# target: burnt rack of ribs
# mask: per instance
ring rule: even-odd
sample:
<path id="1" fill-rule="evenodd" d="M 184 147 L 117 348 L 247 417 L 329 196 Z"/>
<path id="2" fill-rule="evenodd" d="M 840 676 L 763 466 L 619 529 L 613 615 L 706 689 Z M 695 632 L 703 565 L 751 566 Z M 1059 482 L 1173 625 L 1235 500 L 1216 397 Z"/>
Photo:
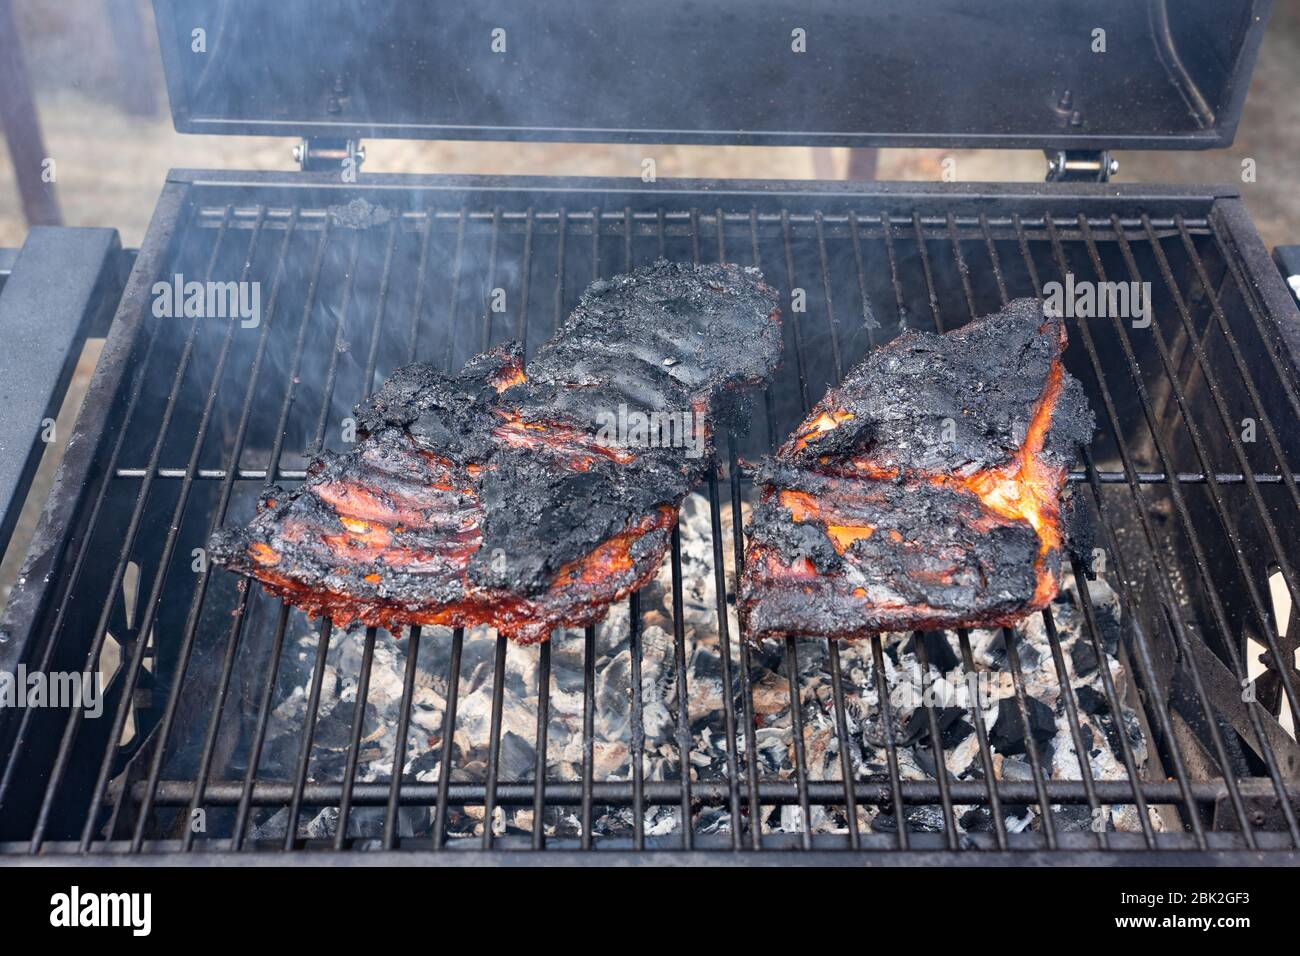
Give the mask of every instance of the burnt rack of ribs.
<path id="1" fill-rule="evenodd" d="M 756 469 L 761 497 L 750 524 L 740 606 L 743 630 L 752 641 L 797 634 L 854 638 L 884 631 L 1005 626 L 1047 605 L 1058 592 L 1064 548 L 1088 555 L 1088 525 L 1067 487 L 1067 469 L 1095 429 L 1082 386 L 1064 369 L 1065 323 L 1032 299 L 1019 299 L 997 312 L 944 335 L 909 331 L 872 353 L 815 407 L 774 456 Z"/>
<path id="2" fill-rule="evenodd" d="M 767 381 L 781 357 L 779 298 L 756 269 L 727 265 L 694 266 L 661 260 L 650 267 L 592 283 L 568 318 L 526 366 L 518 344 L 505 344 L 472 359 L 455 375 L 421 363 L 400 368 L 356 412 L 361 441 L 346 454 L 323 452 L 310 463 L 305 482 L 291 491 L 268 487 L 250 524 L 218 531 L 209 544 L 213 560 L 262 584 L 285 601 L 343 627 L 357 622 L 398 632 L 403 625 L 492 626 L 520 643 L 544 640 L 554 628 L 587 626 L 602 618 L 610 605 L 648 582 L 663 561 L 681 500 L 714 464 L 712 434 L 740 413 L 747 387 Z M 609 423 L 638 417 L 659 424 L 648 434 L 609 434 Z M 664 441 L 664 423 L 676 423 L 675 440 Z"/>

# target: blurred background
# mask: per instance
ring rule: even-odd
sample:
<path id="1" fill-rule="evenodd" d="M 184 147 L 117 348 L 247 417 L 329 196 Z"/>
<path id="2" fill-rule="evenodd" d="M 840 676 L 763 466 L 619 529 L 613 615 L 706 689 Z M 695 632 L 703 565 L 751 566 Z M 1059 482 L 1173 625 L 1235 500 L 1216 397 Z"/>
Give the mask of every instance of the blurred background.
<path id="1" fill-rule="evenodd" d="M 0 0 L 0 32 L 8 9 L 33 94 L 46 154 L 57 162 L 56 200 L 65 225 L 116 226 L 125 245 L 138 245 L 168 168 L 292 169 L 292 140 L 284 138 L 180 135 L 172 128 L 149 0 Z M 1235 144 L 1230 150 L 1209 152 L 1119 153 L 1119 182 L 1238 182 L 1266 243 L 1300 242 L 1300 1 L 1276 0 Z M 704 177 L 797 179 L 861 177 L 866 167 L 852 162 L 848 149 L 677 146 L 628 146 L 368 140 L 365 172 L 418 172 L 609 176 L 640 176 L 642 158 L 654 157 L 659 177 Z M 1042 181 L 1046 171 L 1042 152 L 979 150 L 880 150 L 876 158 L 875 178 L 887 180 L 940 180 L 945 157 L 954 157 L 956 179 L 964 181 Z M 20 246 L 28 229 L 8 149 L 0 153 L 0 246 Z M 1241 184 L 1242 159 L 1255 159 L 1257 181 Z M 0 98 L 12 96 L 12 88 L 0 88 Z"/>

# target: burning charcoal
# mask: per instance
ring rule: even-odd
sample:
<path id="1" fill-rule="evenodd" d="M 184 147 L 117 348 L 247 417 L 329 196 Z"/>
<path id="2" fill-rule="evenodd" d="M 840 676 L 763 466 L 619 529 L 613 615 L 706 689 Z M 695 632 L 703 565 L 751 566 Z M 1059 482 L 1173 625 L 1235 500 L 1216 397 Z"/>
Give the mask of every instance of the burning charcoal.
<path id="1" fill-rule="evenodd" d="M 1098 663 L 1096 653 L 1090 641 L 1080 638 L 1074 642 L 1071 651 L 1071 657 L 1075 673 L 1078 677 L 1085 677 L 1093 673 L 1097 670 Z"/>
<path id="2" fill-rule="evenodd" d="M 597 630 L 595 777 L 627 780 L 630 771 L 630 663 L 626 604 L 619 604 Z M 684 634 L 693 732 L 687 760 L 697 780 L 726 780 L 726 747 L 716 615 Z M 646 781 L 677 781 L 675 640 L 668 626 L 646 623 L 642 636 L 642 706 L 646 732 L 644 769 Z M 936 771 L 925 708 L 920 703 L 924 685 L 913 634 L 885 637 L 885 663 L 899 766 L 904 779 L 932 779 Z M 331 644 L 309 774 L 312 780 L 339 780 L 349 738 L 365 631 L 337 632 Z M 496 637 L 478 628 L 465 634 L 453 767 L 457 778 L 479 782 L 486 778 Z M 857 779 L 888 787 L 890 779 L 870 644 L 839 644 L 852 770 Z M 755 649 L 751 656 L 757 770 L 763 778 L 793 779 L 795 769 L 784 645 Z M 402 761 L 406 778 L 432 784 L 440 772 L 449 646 L 445 634 L 431 634 L 421 644 L 408 740 Z M 553 646 L 548 778 L 575 782 L 582 777 L 583 640 L 572 633 Z M 357 780 L 388 780 L 404 679 L 406 643 L 383 636 L 375 646 Z M 809 780 L 837 780 L 840 766 L 826 642 L 798 642 L 805 753 Z M 531 780 L 535 764 L 536 651 L 512 646 L 507 652 L 500 759 L 500 780 Z M 316 646 L 314 631 L 304 622 L 289 686 L 272 718 L 260 779 L 292 780 Z M 1095 674 L 1087 679 L 1073 676 L 1070 689 L 1080 700 L 1081 733 L 1095 780 L 1123 780 L 1125 772 Z M 942 733 L 945 769 L 953 780 L 984 780 L 967 700 L 939 699 L 935 706 Z M 1036 717 L 1053 702 L 1058 682 L 1042 620 L 1033 617 L 1016 628 L 1016 641 Z M 986 715 L 987 727 L 1010 706 L 1011 729 L 1020 728 L 1001 632 L 976 629 L 970 636 L 976 666 L 989 679 L 996 710 Z M 694 493 L 682 510 L 682 539 L 700 544 L 683 550 L 683 576 L 711 578 L 710 511 L 705 497 Z M 496 832 L 529 832 L 543 825 L 551 838 L 577 838 L 582 826 L 572 811 L 551 813 L 535 823 L 529 808 L 508 808 L 497 814 Z M 1063 712 L 1052 714 L 1055 735 L 1040 752 L 1054 779 L 1077 779 L 1080 772 Z M 629 840 L 633 827 L 630 807 L 597 807 L 592 824 L 597 838 Z M 1087 641 L 1081 612 L 1069 599 L 1053 609 L 1063 648 Z M 646 833 L 674 845 L 682 823 L 676 807 L 647 809 Z M 384 807 L 354 807 L 349 822 L 349 835 L 372 840 L 384 832 Z M 454 840 L 482 835 L 482 807 L 454 808 L 450 828 Z M 728 807 L 701 807 L 692 822 L 697 832 L 728 834 L 732 825 Z M 1027 759 L 998 751 L 994 756 L 999 780 L 1033 782 Z M 992 826 L 987 807 L 958 807 L 959 832 L 984 833 Z M 429 810 L 403 806 L 400 831 L 427 839 L 431 825 Z M 808 824 L 815 833 L 846 831 L 847 823 L 839 807 L 814 812 Z M 945 683 L 961 687 L 963 664 L 944 659 L 938 634 L 926 640 L 931 662 L 949 667 Z M 1005 823 L 1012 833 L 1041 825 L 1035 806 L 1007 807 Z M 796 832 L 803 823 L 796 812 L 762 814 L 764 832 Z M 862 817 L 873 832 L 893 832 L 896 819 L 866 805 Z M 943 826 L 936 808 L 908 808 L 914 828 Z M 1146 752 L 1132 715 L 1125 713 L 1139 767 Z M 268 817 L 259 820 L 268 839 L 283 839 L 283 823 Z M 642 594 L 645 621 L 654 588 L 672 589 L 666 574 Z M 1113 813 L 1117 828 L 1137 828 L 1135 813 Z M 742 726 L 737 754 L 745 767 L 749 758 Z M 305 810 L 300 834 L 317 819 Z M 1081 824 L 1067 812 L 1060 829 Z"/>
<path id="3" fill-rule="evenodd" d="M 916 765 L 920 768 L 927 778 L 934 779 L 938 777 L 938 767 L 933 753 L 928 744 L 916 744 L 910 751 Z"/>
<path id="4" fill-rule="evenodd" d="M 931 630 L 922 632 L 925 651 L 930 665 L 943 674 L 947 674 L 959 665 L 959 659 L 947 637 L 944 632 Z M 916 638 L 915 633 L 907 642 L 903 648 L 904 652 L 916 655 Z"/>
<path id="5" fill-rule="evenodd" d="M 625 649 L 622 653 L 608 661 L 596 674 L 596 708 L 597 718 L 600 722 L 599 735 L 608 738 L 617 737 L 627 732 L 630 720 L 631 686 L 631 652 Z"/>
<path id="6" fill-rule="evenodd" d="M 1026 754 L 1025 731 L 1017 701 L 1008 697 L 999 701 L 997 719 L 988 737 L 993 748 L 1003 755 Z M 1040 751 L 1052 740 L 1056 733 L 1056 722 L 1052 709 L 1032 696 L 1026 699 L 1031 734 Z"/>
<path id="7" fill-rule="evenodd" d="M 1080 728 L 1080 736 L 1086 751 L 1093 757 L 1097 756 L 1099 752 L 1094 746 L 1095 742 L 1095 736 L 1092 728 L 1088 723 L 1083 722 Z"/>
<path id="8" fill-rule="evenodd" d="M 339 812 L 336 807 L 326 807 L 305 823 L 300 823 L 299 834 L 309 839 L 323 840 L 333 836 L 337 828 Z"/>
<path id="9" fill-rule="evenodd" d="M 973 806 L 957 819 L 958 826 L 971 834 L 988 834 L 993 831 L 993 811 L 986 806 Z M 1023 806 L 1014 804 L 1009 806 L 1004 804 L 1002 808 L 1002 822 L 1010 832 L 1020 832 L 1027 821 L 1031 810 Z"/>
<path id="10" fill-rule="evenodd" d="M 1090 806 L 1085 805 L 1063 805 L 1052 809 L 1053 822 L 1057 830 L 1061 832 L 1087 832 L 1092 830 L 1093 824 L 1092 812 Z"/>
<path id="11" fill-rule="evenodd" d="M 697 832 L 705 834 L 720 833 L 730 833 L 731 821 L 730 814 L 727 809 L 719 807 L 706 807 L 696 816 L 696 824 Z"/>
<path id="12" fill-rule="evenodd" d="M 970 833 L 992 832 L 994 828 L 991 812 L 987 807 L 980 806 L 968 810 L 959 817 L 959 823 L 962 829 Z"/>
<path id="13" fill-rule="evenodd" d="M 714 463 L 711 435 L 736 414 L 741 391 L 768 378 L 782 350 L 778 298 L 755 269 L 728 265 L 693 266 L 660 261 L 652 266 L 594 283 L 562 326 L 525 367 L 521 347 L 514 342 L 473 358 L 455 375 L 427 363 L 402 367 L 355 412 L 363 439 L 347 454 L 322 453 L 309 464 L 306 482 L 291 491 L 269 488 L 249 526 L 218 530 L 207 549 L 214 562 L 259 581 L 266 589 L 312 615 L 327 615 L 341 627 L 357 622 L 392 629 L 405 625 L 492 626 L 523 644 L 545 640 L 555 628 L 595 625 L 615 602 L 658 577 L 682 500 Z M 688 606 L 705 613 L 691 624 L 707 627 L 711 575 L 693 574 L 685 579 L 703 589 Z"/>
<path id="14" fill-rule="evenodd" d="M 435 774 L 440 770 L 441 754 L 440 750 L 427 750 L 421 753 L 406 766 L 404 773 L 419 778 L 427 774 Z M 453 762 L 458 754 L 459 750 L 453 750 Z"/>
<path id="15" fill-rule="evenodd" d="M 1019 655 L 1020 663 L 1023 670 L 1031 671 L 1039 667 L 1040 663 L 1039 653 L 1029 641 L 1017 639 L 1015 649 Z M 998 630 L 993 636 L 989 643 L 987 652 L 991 657 L 1009 668 L 1006 644 L 1006 633 L 1002 630 Z"/>
<path id="16" fill-rule="evenodd" d="M 941 808 L 932 806 L 921 806 L 919 807 L 909 807 L 906 813 L 906 818 L 910 829 L 914 831 L 927 832 L 942 832 L 945 828 Z"/>
<path id="17" fill-rule="evenodd" d="M 1080 709 L 1089 715 L 1098 716 L 1109 716 L 1109 707 L 1105 696 L 1090 686 L 1085 685 L 1076 689 L 1076 696 Z"/>
<path id="18" fill-rule="evenodd" d="M 500 779 L 504 781 L 519 781 L 530 778 L 535 767 L 536 751 L 532 743 L 514 732 L 508 731 L 502 735 L 500 755 Z"/>
<path id="19" fill-rule="evenodd" d="M 942 742 L 945 749 L 950 751 L 957 747 L 974 733 L 974 727 L 964 719 L 958 719 L 942 730 Z"/>
<path id="20" fill-rule="evenodd" d="M 317 721 L 313 737 L 313 746 L 329 750 L 342 750 L 350 745 L 352 725 L 356 710 L 356 701 L 340 701 L 330 712 L 321 716 Z M 365 735 L 365 723 L 369 722 L 373 731 L 373 708 L 366 708 L 366 716 L 363 720 L 363 738 Z"/>
<path id="21" fill-rule="evenodd" d="M 936 708 L 935 713 L 941 736 L 944 740 L 945 747 L 953 746 L 968 733 L 973 732 L 973 728 L 962 720 L 966 713 L 964 709 L 959 707 Z M 917 707 L 905 725 L 902 739 L 898 744 L 905 746 L 920 742 L 929 742 L 930 728 L 928 713 L 925 707 Z M 966 733 L 961 733 L 949 744 L 949 728 L 958 723 L 964 723 Z"/>

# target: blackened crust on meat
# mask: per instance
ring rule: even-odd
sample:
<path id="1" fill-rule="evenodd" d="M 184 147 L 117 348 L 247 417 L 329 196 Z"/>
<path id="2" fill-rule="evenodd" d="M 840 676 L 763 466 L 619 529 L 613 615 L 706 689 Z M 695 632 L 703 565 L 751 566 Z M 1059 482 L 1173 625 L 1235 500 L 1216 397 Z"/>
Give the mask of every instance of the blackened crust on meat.
<path id="1" fill-rule="evenodd" d="M 871 353 L 847 375 L 841 386 L 825 397 L 778 452 L 788 462 L 811 466 L 824 457 L 830 462 L 849 457 L 870 463 L 882 471 L 968 473 L 1005 464 L 1019 449 L 1051 366 L 1061 353 L 1064 331 L 1061 317 L 1046 317 L 1037 299 L 1015 300 L 998 313 L 943 335 L 908 330 L 884 347 Z M 1079 445 L 1090 440 L 1093 424 L 1080 383 L 1067 375 L 1043 452 L 1053 463 L 1069 465 Z M 851 417 L 835 422 L 847 412 Z"/>
<path id="2" fill-rule="evenodd" d="M 806 471 L 764 498 L 754 512 L 747 566 L 745 609 L 747 632 L 756 638 L 801 634 L 854 636 L 882 631 L 965 626 L 973 614 L 986 621 L 1017 618 L 1025 596 L 1034 592 L 1039 538 L 1027 523 L 1005 519 L 982 508 L 974 496 L 930 483 L 907 484 L 821 476 Z M 793 520 L 791 492 L 814 497 L 820 520 Z M 1059 552 L 1048 567 L 1059 571 Z M 827 533 L 827 526 L 840 530 L 835 538 Z"/>
<path id="3" fill-rule="evenodd" d="M 558 451 L 543 442 L 498 450 L 483 477 L 484 547 L 471 564 L 470 575 L 481 585 L 532 593 L 545 586 L 559 567 L 580 557 L 637 517 L 664 503 L 676 507 L 713 461 L 712 436 L 739 405 L 742 387 L 763 382 L 775 368 L 782 347 L 776 293 L 765 285 L 758 270 L 719 265 L 696 266 L 660 261 L 651 267 L 591 284 L 577 307 L 528 366 L 526 379 L 501 397 L 521 441 L 537 425 L 563 424 L 600 442 L 601 428 L 635 413 L 670 413 L 700 425 L 696 448 L 642 446 L 583 456 L 581 468 L 563 467 L 573 451 L 572 441 Z"/>
<path id="4" fill-rule="evenodd" d="M 872 354 L 819 403 L 775 456 L 756 471 L 762 497 L 752 517 L 740 606 L 743 628 L 751 641 L 796 634 L 852 638 L 883 631 L 1006 625 L 1043 606 L 1057 593 L 1067 546 L 1091 547 L 1083 510 L 1073 507 L 1065 471 L 1093 432 L 1093 419 L 1080 386 L 1062 367 L 1065 333 L 1061 318 L 1045 316 L 1035 300 L 1017 300 L 998 313 L 944 336 L 909 332 Z"/>
<path id="5" fill-rule="evenodd" d="M 617 409 L 621 405 L 644 410 L 679 410 L 695 408 L 701 401 L 719 405 L 717 393 L 734 391 L 738 385 L 759 383 L 770 375 L 781 348 L 780 324 L 767 320 L 776 310 L 777 294 L 765 285 L 757 269 L 718 265 L 695 266 L 661 260 L 650 268 L 594 282 L 582 295 L 579 305 L 529 364 L 528 379 L 511 398 L 525 422 L 566 418 L 583 425 L 592 422 L 593 413 Z"/>
<path id="6" fill-rule="evenodd" d="M 249 527 L 219 531 L 209 547 L 215 561 L 251 577 L 310 613 L 394 629 L 404 624 L 493 625 L 521 642 L 543 639 L 556 627 L 589 625 L 603 616 L 609 603 L 643 585 L 656 573 L 669 541 L 677 505 L 713 460 L 711 436 L 722 409 L 735 407 L 741 387 L 763 381 L 778 363 L 781 340 L 776 296 L 756 270 L 729 266 L 690 267 L 661 261 L 649 268 L 592 285 L 580 306 L 525 370 L 518 346 L 504 345 L 473 359 L 455 376 L 421 363 L 398 370 L 356 414 L 363 438 L 352 453 L 319 455 L 302 486 L 288 493 L 272 488 Z M 674 413 L 703 427 L 684 444 L 622 443 L 607 427 L 632 413 Z"/>

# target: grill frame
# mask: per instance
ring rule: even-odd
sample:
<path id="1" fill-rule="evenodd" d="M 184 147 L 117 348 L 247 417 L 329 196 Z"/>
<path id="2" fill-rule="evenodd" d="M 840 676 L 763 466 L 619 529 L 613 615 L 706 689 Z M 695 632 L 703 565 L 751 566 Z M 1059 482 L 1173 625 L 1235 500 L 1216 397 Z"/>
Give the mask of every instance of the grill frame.
<path id="1" fill-rule="evenodd" d="M 343 202 L 353 193 L 391 197 L 400 204 L 403 196 L 457 195 L 465 207 L 490 210 L 508 198 L 517 204 L 520 195 L 537 207 L 624 209 L 636 206 L 672 205 L 706 210 L 741 203 L 757 208 L 812 207 L 834 215 L 836 210 L 869 207 L 899 215 L 909 209 L 919 217 L 917 229 L 940 229 L 946 215 L 950 230 L 955 221 L 982 216 L 993 221 L 1054 205 L 1100 221 L 1113 215 L 1139 223 L 1144 212 L 1159 224 L 1176 215 L 1211 224 L 1229 259 L 1237 263 L 1244 281 L 1240 288 L 1256 317 L 1272 324 L 1280 356 L 1289 363 L 1289 383 L 1294 389 L 1300 380 L 1300 328 L 1293 305 L 1234 190 L 1202 187 L 941 184 L 937 185 L 678 181 L 650 185 L 634 181 L 472 177 L 364 176 L 359 184 L 344 185 L 323 176 L 178 170 L 169 177 L 76 426 L 73 439 L 46 507 L 20 584 L 6 613 L 7 642 L 0 645 L 0 663 L 9 668 L 27 655 L 28 645 L 39 632 L 57 586 L 56 567 L 78 531 L 78 518 L 101 476 L 100 460 L 121 422 L 123 392 L 138 356 L 150 288 L 185 233 L 183 212 L 195 189 L 240 192 L 268 207 L 275 197 L 312 194 L 337 195 Z M 800 840 L 809 861 L 876 862 L 954 862 L 956 857 L 973 858 L 973 862 L 1050 860 L 1081 862 L 1170 862 L 1185 851 L 1176 848 L 1115 853 L 1102 850 L 1089 835 L 1078 847 L 1063 839 L 1058 850 L 1038 850 L 1024 841 L 1008 840 L 1011 850 L 953 854 L 920 839 L 905 851 L 877 852 L 864 835 L 862 853 L 820 849 L 812 839 Z M 1266 839 L 1258 851 L 1235 845 L 1223 834 L 1206 832 L 1205 849 L 1190 851 L 1196 860 L 1295 862 L 1295 846 L 1269 847 Z M 636 783 L 630 788 L 587 781 L 573 792 L 587 814 L 592 804 L 673 800 L 679 795 Z M 791 801 L 807 806 L 810 799 L 834 804 L 837 784 L 808 782 L 802 773 L 793 785 L 762 788 L 763 804 Z M 692 794 L 682 787 L 681 799 L 731 800 L 735 807 L 748 799 L 745 781 L 733 778 L 737 785 L 695 783 Z M 462 794 L 453 787 L 426 794 L 417 787 L 404 787 L 388 796 L 389 801 L 415 802 L 422 796 L 444 808 Z M 495 787 L 493 781 L 471 787 L 466 796 L 511 803 L 533 799 L 534 794 Z M 859 783 L 850 794 L 839 789 L 840 800 L 878 802 L 896 797 L 885 785 Z M 1150 798 L 1185 799 L 1194 789 L 1199 805 L 1204 788 L 1193 788 L 1184 771 L 1172 786 L 1149 789 Z M 514 850 L 508 846 L 495 850 L 462 850 L 445 855 L 458 861 L 517 860 Z M 321 862 L 322 850 L 308 853 L 234 855 L 238 860 Z M 1074 477 L 1098 494 L 1105 484 L 1124 482 L 1124 475 L 1097 475 L 1090 469 Z M 329 858 L 371 864 L 389 856 L 384 851 L 329 854 Z M 940 783 L 908 803 L 949 803 L 952 798 Z M 1027 788 L 1025 794 L 1003 782 L 997 792 L 1036 803 L 1043 791 Z M 798 364 L 805 405 L 809 398 L 801 348 L 796 340 L 796 354 L 786 357 Z M 177 859 L 169 846 L 141 840 L 140 850 L 161 850 L 166 859 Z M 289 800 L 297 805 L 312 804 L 312 791 L 295 788 Z M 789 296 L 781 263 L 763 263 Z M 1156 646 L 1158 652 L 1145 666 L 1153 673 L 1162 656 L 1172 660 L 1172 649 Z M 709 483 L 716 529 L 721 480 Z M 1245 801 L 1273 793 L 1268 786 L 1241 789 Z M 1174 486 L 1211 483 L 1204 474 L 1191 474 Z M 61 842 L 43 847 L 50 858 L 74 847 Z M 368 789 L 359 787 L 346 799 L 373 799 Z M 1232 798 L 1231 788 L 1210 786 L 1216 798 Z M 1073 799 L 1091 803 L 1094 795 L 1081 786 Z M 634 858 L 651 863 L 662 855 L 656 850 Z M 545 855 L 558 862 L 570 854 L 560 848 Z M 1137 478 L 1137 486 L 1159 484 L 1154 475 Z M 563 787 L 547 784 L 548 795 L 567 793 Z M 210 860 L 214 853 L 187 854 L 185 858 Z M 0 845 L 0 853 L 23 850 L 23 846 Z M 1112 834 L 1112 845 L 1129 843 L 1125 836 Z M 677 850 L 669 856 L 683 861 L 693 856 Z M 700 221 L 693 217 L 690 224 L 698 241 Z M 765 836 L 764 843 L 776 848 L 781 841 Z M 919 247 L 929 281 L 924 242 Z M 404 850 L 395 855 L 408 862 L 413 854 Z M 925 216 L 920 210 L 941 211 L 942 216 Z M 1255 473 L 1248 469 L 1235 479 L 1251 485 L 1243 475 Z M 1159 638 L 1159 629 L 1152 627 L 1151 640 Z M 1065 788 L 1057 786 L 1050 795 L 1062 794 Z M 748 853 L 746 860 L 769 855 Z M 797 653 L 790 642 L 786 654 Z M 745 843 L 736 836 L 737 850 Z M 740 651 L 743 670 L 746 651 Z M 1263 473 L 1255 483 L 1265 484 Z"/>

